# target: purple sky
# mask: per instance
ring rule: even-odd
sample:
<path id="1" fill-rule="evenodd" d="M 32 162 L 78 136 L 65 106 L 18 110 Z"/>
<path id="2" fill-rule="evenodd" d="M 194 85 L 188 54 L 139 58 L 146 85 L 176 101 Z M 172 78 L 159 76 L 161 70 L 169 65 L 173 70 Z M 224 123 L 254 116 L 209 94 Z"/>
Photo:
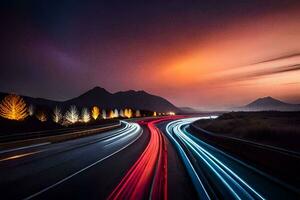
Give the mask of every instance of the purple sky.
<path id="1" fill-rule="evenodd" d="M 1 45 L 1 56 L 0 91 L 18 93 L 38 97 L 43 97 L 58 100 L 64 100 L 78 95 L 95 86 L 101 86 L 112 92 L 131 89 L 142 90 L 165 97 L 176 105 L 204 108 L 220 108 L 244 104 L 258 97 L 265 96 L 273 96 L 291 102 L 300 102 L 300 1 L 259 0 L 239 1 L 182 1 L 141 3 L 141 1 L 110 1 L 105 3 L 100 1 L 55 1 L 9 1 L 1 3 L 1 31 L 0 35 Z"/>

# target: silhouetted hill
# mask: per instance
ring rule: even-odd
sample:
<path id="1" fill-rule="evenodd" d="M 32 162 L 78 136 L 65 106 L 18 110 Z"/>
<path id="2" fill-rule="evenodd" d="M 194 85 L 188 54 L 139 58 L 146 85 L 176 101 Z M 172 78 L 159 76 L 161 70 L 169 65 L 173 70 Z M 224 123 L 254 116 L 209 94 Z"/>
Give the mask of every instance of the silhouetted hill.
<path id="1" fill-rule="evenodd" d="M 32 104 L 38 107 L 54 108 L 55 106 L 59 106 L 63 108 L 67 108 L 71 105 L 75 105 L 80 108 L 83 107 L 91 107 L 95 105 L 99 106 L 100 108 L 109 109 L 117 108 L 118 109 L 124 108 L 128 108 L 144 110 L 148 110 L 162 112 L 167 112 L 171 111 L 178 112 L 181 110 L 162 97 L 150 94 L 144 91 L 136 91 L 132 90 L 119 92 L 115 93 L 111 93 L 100 87 L 96 87 L 92 89 L 79 96 L 69 100 L 61 102 L 46 99 L 23 96 L 27 104 Z M 2 100 L 7 93 L 0 93 L 0 99 Z"/>
<path id="2" fill-rule="evenodd" d="M 96 105 L 100 106 L 103 108 L 107 107 L 110 108 L 113 106 L 112 97 L 113 99 L 112 94 L 103 88 L 99 87 L 96 87 L 86 92 L 79 96 L 69 100 L 68 100 L 62 103 L 67 106 L 70 105 L 75 105 L 81 107 L 90 107 Z"/>
<path id="3" fill-rule="evenodd" d="M 30 104 L 41 107 L 46 107 L 53 108 L 57 105 L 61 105 L 62 102 L 52 100 L 41 98 L 37 98 L 21 95 L 25 101 L 26 103 L 26 104 L 30 105 Z M 7 95 L 9 94 L 7 93 L 0 92 L 0 100 L 1 100 Z"/>
<path id="4" fill-rule="evenodd" d="M 96 87 L 79 96 L 79 97 L 69 100 L 63 103 L 65 104 L 72 105 L 72 104 L 80 106 L 90 107 L 94 105 L 98 105 L 103 108 L 115 108 L 119 109 L 128 107 L 129 108 L 145 110 L 159 111 L 161 112 L 174 111 L 176 112 L 180 110 L 165 99 L 161 97 L 150 94 L 144 91 L 136 91 L 132 90 L 119 92 L 113 94 L 107 91 L 104 88 Z"/>
<path id="5" fill-rule="evenodd" d="M 179 109 L 184 113 L 188 113 L 186 114 L 193 113 L 199 113 L 200 111 L 196 109 L 189 107 L 179 107 Z"/>
<path id="6" fill-rule="evenodd" d="M 300 105 L 298 104 L 290 104 L 279 100 L 271 97 L 262 97 L 264 98 L 260 98 L 250 103 L 245 106 L 238 108 L 235 110 L 248 111 L 271 111 L 269 110 L 278 111 L 300 111 Z"/>

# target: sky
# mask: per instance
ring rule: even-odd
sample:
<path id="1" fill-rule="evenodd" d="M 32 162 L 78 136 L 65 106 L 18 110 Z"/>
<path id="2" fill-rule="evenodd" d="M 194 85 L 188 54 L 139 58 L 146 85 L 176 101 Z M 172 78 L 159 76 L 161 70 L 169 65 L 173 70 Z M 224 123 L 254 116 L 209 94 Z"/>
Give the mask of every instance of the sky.
<path id="1" fill-rule="evenodd" d="M 1 1 L 0 10 L 0 21 L 1 25 L 0 38 L 0 63 L 1 67 L 0 80 L 0 91 L 59 100 L 65 100 L 79 95 L 97 85 L 111 92 L 130 90 L 143 90 L 166 98 L 177 106 L 187 106 L 203 109 L 219 109 L 243 105 L 259 97 L 270 96 L 292 103 L 300 103 L 300 1 L 259 0 L 227 1 L 223 0 L 165 1 L 119 1 L 37 0 L 17 1 Z"/>

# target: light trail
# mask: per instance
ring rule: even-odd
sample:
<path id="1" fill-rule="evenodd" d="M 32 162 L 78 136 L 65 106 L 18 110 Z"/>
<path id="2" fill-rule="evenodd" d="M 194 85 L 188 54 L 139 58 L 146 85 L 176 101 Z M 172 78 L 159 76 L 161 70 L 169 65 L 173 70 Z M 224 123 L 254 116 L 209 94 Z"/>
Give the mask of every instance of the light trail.
<path id="1" fill-rule="evenodd" d="M 86 143 L 80 144 L 79 146 L 75 146 L 76 149 L 77 148 L 81 146 L 85 146 L 91 144 L 101 141 L 103 141 L 103 143 L 110 142 L 109 144 L 113 144 L 120 139 L 126 139 L 126 135 L 130 134 L 130 132 L 134 131 L 140 128 L 136 126 L 138 125 L 129 124 L 129 123 L 125 121 L 122 121 L 120 122 L 125 124 L 124 128 L 122 128 L 116 131 L 112 131 L 115 133 L 105 137 Z M 19 154 L 11 156 L 10 156 L 0 159 L 0 162 L 5 161 L 9 161 L 33 155 L 51 150 L 52 149 L 43 149 L 45 150 L 41 150 L 24 153 Z M 19 150 L 29 149 L 31 148 L 38 147 L 51 144 L 50 142 L 46 142 L 48 143 L 44 143 L 33 145 L 28 146 L 12 149 L 7 150 L 0 152 L 0 154 L 2 154 L 7 153 Z M 71 147 L 72 150 L 74 147 Z M 103 145 L 106 146 L 108 145 Z"/>
<path id="2" fill-rule="evenodd" d="M 167 149 L 166 142 L 164 138 L 161 133 L 155 125 L 155 124 L 171 118 L 166 118 L 148 122 L 143 122 L 149 128 L 150 134 L 150 140 L 147 146 L 144 151 L 139 158 L 134 164 L 116 187 L 108 197 L 109 200 L 126 199 L 142 199 L 146 196 L 144 195 L 149 193 L 149 199 L 167 199 Z"/>
<path id="3" fill-rule="evenodd" d="M 253 188 L 247 182 L 231 169 L 231 167 L 224 163 L 217 154 L 219 150 L 193 136 L 187 132 L 186 128 L 188 124 L 200 118 L 191 118 L 189 119 L 183 119 L 172 122 L 167 125 L 166 129 L 168 137 L 169 137 L 179 153 L 196 189 L 198 193 L 199 198 L 204 199 L 208 199 L 215 198 L 220 196 L 232 199 L 265 199 L 262 195 Z M 213 185 L 207 184 L 209 183 L 213 183 Z M 193 161 L 195 158 L 196 162 Z"/>
<path id="4" fill-rule="evenodd" d="M 71 180 L 74 177 L 80 174 L 85 172 L 89 169 L 101 163 L 105 160 L 111 157 L 120 152 L 132 144 L 139 139 L 142 134 L 142 130 L 140 126 L 136 123 L 130 123 L 123 121 L 121 122 L 125 124 L 125 127 L 119 130 L 108 131 L 110 132 L 107 136 L 91 142 L 85 143 L 79 147 L 93 144 L 97 143 L 101 143 L 104 147 L 107 140 L 111 141 L 112 139 L 116 139 L 113 141 L 118 148 L 114 149 L 113 146 L 109 147 L 108 148 L 108 149 L 112 149 L 112 151 L 110 151 L 106 154 L 102 155 L 102 156 L 92 163 L 80 169 L 50 185 L 31 195 L 23 199 L 32 199 L 37 197 L 53 189 L 66 182 Z"/>
<path id="5" fill-rule="evenodd" d="M 43 151 L 36 151 L 34 152 L 33 152 L 21 154 L 16 155 L 8 157 L 1 159 L 0 158 L 0 162 L 10 160 L 12 160 L 24 157 L 35 154 Z"/>

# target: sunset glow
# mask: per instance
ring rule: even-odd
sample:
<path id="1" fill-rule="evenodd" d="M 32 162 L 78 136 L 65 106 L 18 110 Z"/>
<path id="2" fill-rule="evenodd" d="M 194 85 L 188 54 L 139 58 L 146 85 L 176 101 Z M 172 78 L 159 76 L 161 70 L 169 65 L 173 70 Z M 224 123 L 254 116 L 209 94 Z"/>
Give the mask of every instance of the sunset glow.
<path id="1" fill-rule="evenodd" d="M 236 2 L 232 4 L 223 3 L 217 4 L 201 1 L 192 6 L 176 0 L 174 3 L 152 4 L 139 7 L 135 3 L 117 6 L 99 2 L 100 11 L 88 4 L 83 7 L 75 3 L 66 5 L 62 8 L 67 11 L 60 13 L 54 7 L 49 10 L 44 10 L 47 6 L 40 6 L 35 16 L 28 15 L 25 21 L 24 15 L 18 15 L 16 10 L 27 10 L 20 5 L 2 14 L 7 18 L 12 18 L 3 33 L 1 39 L 4 48 L 9 46 L 10 51 L 5 50 L 3 55 L 6 68 L 0 76 L 2 91 L 24 93 L 34 96 L 40 96 L 52 99 L 65 100 L 79 94 L 96 85 L 103 87 L 112 92 L 131 89 L 142 90 L 165 97 L 177 106 L 190 106 L 198 108 L 227 108 L 233 105 L 243 105 L 261 96 L 272 96 L 293 103 L 299 103 L 300 75 L 299 65 L 300 55 L 300 1 L 262 1 Z M 7 79 L 16 73 L 23 74 L 17 84 L 13 79 Z M 45 11 L 59 14 L 54 16 L 42 15 Z M 121 10 L 128 10 L 130 14 L 125 16 Z M 103 11 L 105 17 L 97 16 Z M 40 87 L 31 87 L 38 82 Z M 43 26 L 39 26 L 40 21 L 44 21 Z M 14 57 L 18 59 L 8 59 Z M 62 80 L 65 84 L 61 85 Z"/>

